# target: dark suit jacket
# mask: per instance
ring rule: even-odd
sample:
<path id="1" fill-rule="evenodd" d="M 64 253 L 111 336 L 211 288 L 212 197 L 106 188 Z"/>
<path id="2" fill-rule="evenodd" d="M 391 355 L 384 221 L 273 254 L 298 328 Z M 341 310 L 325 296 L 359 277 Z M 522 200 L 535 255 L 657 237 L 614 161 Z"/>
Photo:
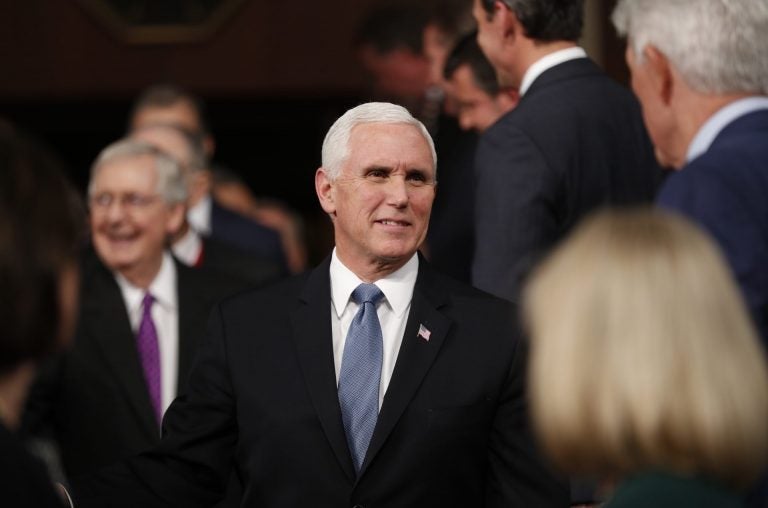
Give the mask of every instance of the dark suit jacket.
<path id="1" fill-rule="evenodd" d="M 213 239 L 209 237 L 202 237 L 202 259 L 199 267 L 217 273 L 224 274 L 231 279 L 239 280 L 253 287 L 259 287 L 275 281 L 284 276 L 284 265 L 272 259 L 252 253 Z"/>
<path id="2" fill-rule="evenodd" d="M 661 206 L 681 213 L 699 224 L 711 234 L 720 246 L 738 282 L 763 339 L 763 343 L 768 349 L 768 110 L 743 115 L 724 128 L 707 151 L 667 179 L 658 197 L 658 202 Z"/>
<path id="3" fill-rule="evenodd" d="M 283 251 L 280 237 L 278 232 L 224 207 L 212 199 L 211 216 L 211 230 L 210 237 L 217 241 L 232 245 L 247 252 L 251 252 L 275 263 L 281 268 L 283 274 L 287 273 L 285 255 Z"/>
<path id="4" fill-rule="evenodd" d="M 32 456 L 24 447 L 20 439 L 12 433 L 0 421 L 0 505 L 16 508 L 64 508 L 62 500 L 54 489 L 53 482 L 49 477 L 42 463 Z"/>
<path id="5" fill-rule="evenodd" d="M 54 360 L 45 368 L 30 394 L 24 425 L 28 437 L 52 438 L 59 447 L 65 472 L 70 476 L 90 471 L 137 453 L 159 442 L 160 431 L 155 420 L 133 334 L 120 289 L 110 271 L 100 263 L 94 254 L 89 253 L 84 264 L 81 291 L 81 310 L 73 347 L 67 354 Z M 179 313 L 178 390 L 183 391 L 196 350 L 203 337 L 207 316 L 217 300 L 241 288 L 203 270 L 194 270 L 176 261 Z"/>
<path id="6" fill-rule="evenodd" d="M 571 230 L 585 214 L 603 205 L 621 205 L 652 201 L 660 173 L 636 100 L 630 92 L 610 79 L 590 59 L 582 58 L 562 63 L 542 73 L 523 96 L 516 108 L 507 114 L 481 136 L 476 161 L 477 182 L 475 224 L 476 246 L 472 274 L 475 286 L 497 295 L 516 301 L 525 276 L 541 257 Z"/>
<path id="7" fill-rule="evenodd" d="M 465 283 L 471 283 L 471 268 L 474 249 L 474 159 L 477 142 L 476 133 L 461 131 L 455 119 L 441 115 L 438 130 L 435 135 L 435 145 L 438 157 L 437 190 L 430 218 L 427 240 L 430 263 L 439 271 Z"/>
<path id="8" fill-rule="evenodd" d="M 217 500 L 233 464 L 244 483 L 243 506 L 264 508 L 310 506 L 317 508 L 335 508 L 354 505 L 396 508 L 423 506 L 455 507 L 568 506 L 568 491 L 540 462 L 528 431 L 523 391 L 523 353 L 513 330 L 510 305 L 435 273 L 422 260 L 402 345 L 360 476 L 356 478 L 346 442 L 338 401 L 332 346 L 329 264 L 327 259 L 318 269 L 269 289 L 226 300 L 215 310 L 186 395 L 176 400 L 164 419 L 165 436 L 159 448 L 103 473 L 73 483 L 77 508 L 113 506 L 209 506 Z M 428 342 L 418 336 L 420 324 L 432 331 Z"/>

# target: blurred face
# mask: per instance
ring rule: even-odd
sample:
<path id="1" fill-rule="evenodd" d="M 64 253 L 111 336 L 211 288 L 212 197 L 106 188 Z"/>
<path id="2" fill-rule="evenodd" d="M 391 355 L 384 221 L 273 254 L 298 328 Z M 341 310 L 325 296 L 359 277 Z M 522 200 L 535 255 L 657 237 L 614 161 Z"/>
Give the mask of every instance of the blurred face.
<path id="1" fill-rule="evenodd" d="M 488 94 L 476 84 L 473 73 L 469 65 L 461 65 L 454 73 L 450 81 L 452 85 L 450 89 L 457 107 L 458 120 L 462 129 L 482 132 L 492 125 L 505 113 L 511 108 L 506 106 L 503 99 Z"/>
<path id="2" fill-rule="evenodd" d="M 91 230 L 95 251 L 107 267 L 120 273 L 133 283 L 142 287 L 152 281 L 159 270 L 167 236 L 177 231 L 183 221 L 183 204 L 168 205 L 157 192 L 157 177 L 152 156 L 122 157 L 103 165 L 93 177 L 90 196 L 91 218 Z"/>
<path id="3" fill-rule="evenodd" d="M 429 86 L 430 76 L 430 70 L 428 60 L 422 55 L 416 54 L 407 49 L 397 49 L 381 54 L 371 47 L 365 47 L 360 52 L 361 62 L 373 79 L 374 90 L 379 96 L 412 99 L 421 99 Z"/>
<path id="4" fill-rule="evenodd" d="M 435 190 L 435 173 L 429 145 L 417 128 L 403 124 L 362 124 L 353 128 L 349 141 L 349 156 L 335 181 L 329 180 L 323 167 L 316 174 L 316 186 L 323 209 L 333 217 L 337 254 L 344 264 L 362 278 L 371 271 L 394 271 L 410 259 L 425 237 Z"/>
<path id="5" fill-rule="evenodd" d="M 201 129 L 200 119 L 196 111 L 192 105 L 186 101 L 181 100 L 167 106 L 151 106 L 145 107 L 136 112 L 132 120 L 131 128 L 134 130 L 151 125 L 164 124 L 175 125 L 193 133 L 198 133 Z"/>

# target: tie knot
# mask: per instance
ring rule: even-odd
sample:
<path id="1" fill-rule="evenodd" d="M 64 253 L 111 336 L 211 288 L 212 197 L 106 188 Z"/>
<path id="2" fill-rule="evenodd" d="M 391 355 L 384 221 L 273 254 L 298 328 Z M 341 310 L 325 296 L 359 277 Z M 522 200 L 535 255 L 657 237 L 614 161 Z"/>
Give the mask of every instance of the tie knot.
<path id="1" fill-rule="evenodd" d="M 155 298 L 150 294 L 152 293 L 146 292 L 143 298 L 143 308 L 146 310 L 150 309 L 155 300 Z"/>
<path id="2" fill-rule="evenodd" d="M 370 302 L 375 305 L 383 297 L 383 293 L 381 291 L 375 284 L 361 283 L 352 293 L 351 297 L 356 303 L 361 304 L 368 302 Z"/>

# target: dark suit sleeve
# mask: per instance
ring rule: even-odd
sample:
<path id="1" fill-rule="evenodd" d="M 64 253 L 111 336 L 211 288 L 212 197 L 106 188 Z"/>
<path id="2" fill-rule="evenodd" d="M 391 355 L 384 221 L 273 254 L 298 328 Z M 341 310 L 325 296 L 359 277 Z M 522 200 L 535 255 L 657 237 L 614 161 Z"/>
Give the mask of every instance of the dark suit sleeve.
<path id="1" fill-rule="evenodd" d="M 768 303 L 765 289 L 768 285 L 768 270 L 764 269 L 768 252 L 765 239 L 766 232 L 764 222 L 755 219 L 757 215 L 749 192 L 744 192 L 752 183 L 744 181 L 741 188 L 732 186 L 733 177 L 726 179 L 719 177 L 720 173 L 707 166 L 702 161 L 697 165 L 686 168 L 682 171 L 669 177 L 656 201 L 661 207 L 681 214 L 705 229 L 716 241 L 723 253 L 741 289 L 752 316 L 763 338 L 768 338 Z M 712 161 L 729 169 L 734 161 Z"/>
<path id="2" fill-rule="evenodd" d="M 177 398 L 166 413 L 163 423 L 163 438 L 157 448 L 92 475 L 83 476 L 72 481 L 72 496 L 77 508 L 102 507 L 195 507 L 212 506 L 222 495 L 232 468 L 232 461 L 237 435 L 235 410 L 226 357 L 226 338 L 221 308 L 217 307 L 209 321 L 207 337 L 201 348 L 189 382 L 187 393 Z"/>
<path id="3" fill-rule="evenodd" d="M 551 246 L 557 236 L 557 219 L 554 212 L 557 199 L 558 182 L 553 172 L 547 165 L 544 156 L 532 140 L 516 127 L 502 123 L 496 125 L 481 138 L 476 161 L 476 175 L 477 179 L 475 220 L 476 246 L 472 269 L 473 285 L 488 292 L 512 301 L 517 301 L 523 279 L 545 249 Z"/>
<path id="4" fill-rule="evenodd" d="M 537 448 L 530 427 L 524 386 L 526 374 L 527 349 L 525 341 L 518 340 L 517 346 L 505 388 L 495 415 L 489 443 L 489 469 L 486 494 L 486 508 L 504 508 L 514 506 L 521 506 L 543 508 L 565 507 L 569 505 L 569 493 L 567 480 L 554 472 Z"/>

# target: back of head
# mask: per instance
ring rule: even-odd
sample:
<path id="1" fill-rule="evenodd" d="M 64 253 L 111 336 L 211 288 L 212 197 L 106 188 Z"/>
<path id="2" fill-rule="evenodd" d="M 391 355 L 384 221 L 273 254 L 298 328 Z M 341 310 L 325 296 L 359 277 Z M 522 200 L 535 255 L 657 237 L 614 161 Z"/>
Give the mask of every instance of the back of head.
<path id="1" fill-rule="evenodd" d="M 583 24 L 583 0 L 501 0 L 517 17 L 524 28 L 526 37 L 542 42 L 565 41 L 577 41 L 581 35 Z M 495 0 L 480 0 L 487 13 L 493 13 L 493 7 Z"/>
<path id="2" fill-rule="evenodd" d="M 386 124 L 404 124 L 413 126 L 422 134 L 430 148 L 435 169 L 437 159 L 433 141 L 424 125 L 403 107 L 398 105 L 382 102 L 369 102 L 350 109 L 345 114 L 338 118 L 330 128 L 324 139 L 322 150 L 322 164 L 331 180 L 337 178 L 345 161 L 349 155 L 349 141 L 351 133 L 355 126 L 363 124 L 375 123 Z"/>
<path id="3" fill-rule="evenodd" d="M 598 214 L 587 221 L 537 270 L 526 292 L 526 312 L 532 336 L 531 390 L 534 418 L 545 445 L 556 462 L 567 469 L 614 476 L 653 468 L 690 474 L 701 474 L 728 484 L 744 485 L 759 473 L 768 451 L 768 375 L 765 358 L 734 282 L 714 243 L 700 230 L 682 218 L 657 211 L 639 210 Z"/>
<path id="4" fill-rule="evenodd" d="M 0 337 L 0 376 L 23 363 L 36 360 L 60 347 L 63 341 L 61 323 L 73 317 L 63 315 L 66 305 L 62 305 L 60 284 L 63 273 L 74 266 L 85 229 L 85 217 L 80 199 L 66 179 L 58 163 L 42 148 L 0 120 L 0 322 L 4 323 Z"/>
<path id="5" fill-rule="evenodd" d="M 620 34 L 627 37 L 638 61 L 642 61 L 642 50 L 648 45 L 654 46 L 666 56 L 690 87 L 700 92 L 715 94 L 746 93 L 768 93 L 768 60 L 765 56 L 764 38 L 768 30 L 768 3 L 763 0 L 620 0 L 613 14 L 613 21 Z"/>
<path id="6" fill-rule="evenodd" d="M 477 32 L 472 32 L 460 39 L 448 57 L 444 70 L 444 75 L 445 79 L 450 80 L 459 67 L 467 64 L 471 70 L 476 85 L 490 96 L 492 97 L 499 93 L 500 90 L 495 69 L 485 55 L 477 42 Z"/>

